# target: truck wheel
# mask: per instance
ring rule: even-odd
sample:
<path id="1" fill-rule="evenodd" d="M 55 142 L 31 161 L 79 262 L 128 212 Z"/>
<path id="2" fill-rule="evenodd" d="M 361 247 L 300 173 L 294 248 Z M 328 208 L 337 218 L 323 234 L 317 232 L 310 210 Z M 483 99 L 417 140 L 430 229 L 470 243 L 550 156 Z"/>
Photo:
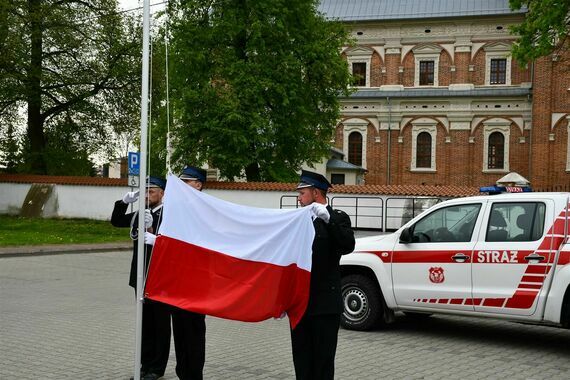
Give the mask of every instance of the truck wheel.
<path id="1" fill-rule="evenodd" d="M 342 278 L 341 282 L 342 286 L 343 312 L 341 316 L 341 326 L 346 329 L 363 331 L 368 330 L 375 326 L 384 312 L 384 302 L 380 290 L 375 282 L 368 277 L 361 275 L 349 275 Z"/>
<path id="2" fill-rule="evenodd" d="M 568 287 L 565 293 L 562 305 L 561 320 L 560 320 L 562 327 L 566 328 L 570 328 L 570 287 Z"/>

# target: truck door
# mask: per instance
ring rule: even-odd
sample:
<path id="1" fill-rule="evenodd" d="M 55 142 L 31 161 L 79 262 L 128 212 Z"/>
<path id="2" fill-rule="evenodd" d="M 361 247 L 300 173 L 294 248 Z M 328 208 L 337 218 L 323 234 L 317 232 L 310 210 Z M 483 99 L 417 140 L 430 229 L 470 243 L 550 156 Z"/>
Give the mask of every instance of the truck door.
<path id="1" fill-rule="evenodd" d="M 518 201 L 509 202 L 501 201 L 494 202 L 490 199 L 489 206 L 485 212 L 483 227 L 480 231 L 478 241 L 475 247 L 472 267 L 473 273 L 473 303 L 476 311 L 487 313 L 512 315 L 531 316 L 536 313 L 540 294 L 543 290 L 554 255 L 551 248 L 551 227 L 553 223 L 553 200 L 544 199 L 539 201 L 526 202 Z"/>
<path id="2" fill-rule="evenodd" d="M 411 242 L 405 243 L 397 242 L 394 247 L 392 266 L 394 295 L 398 305 L 417 308 L 433 308 L 472 311 L 474 307 L 469 303 L 471 296 L 471 262 L 477 227 L 481 222 L 480 212 L 484 202 L 440 207 L 426 215 L 408 228 Z"/>

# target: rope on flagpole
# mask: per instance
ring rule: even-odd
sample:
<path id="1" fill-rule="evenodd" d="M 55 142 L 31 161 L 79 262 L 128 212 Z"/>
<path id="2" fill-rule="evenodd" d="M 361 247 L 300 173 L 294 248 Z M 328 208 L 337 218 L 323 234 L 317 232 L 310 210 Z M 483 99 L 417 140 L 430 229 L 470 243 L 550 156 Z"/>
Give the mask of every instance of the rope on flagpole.
<path id="1" fill-rule="evenodd" d="M 152 143 L 152 100 L 153 78 L 153 69 L 152 71 L 153 63 L 153 40 L 152 36 L 153 20 L 154 19 L 150 18 L 149 23 L 149 87 L 148 110 L 148 126 L 148 149 L 147 156 L 148 154 L 147 168 L 147 172 L 150 176 L 151 171 L 150 170 L 151 155 Z M 148 200 L 146 206 L 149 207 Z M 146 251 L 145 254 L 146 257 Z"/>

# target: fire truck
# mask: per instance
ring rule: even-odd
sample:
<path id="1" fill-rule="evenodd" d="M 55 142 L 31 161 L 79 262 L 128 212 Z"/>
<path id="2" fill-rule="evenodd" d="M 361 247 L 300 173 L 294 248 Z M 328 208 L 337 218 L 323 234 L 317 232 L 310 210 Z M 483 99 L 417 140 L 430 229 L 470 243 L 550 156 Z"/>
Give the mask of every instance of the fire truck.
<path id="1" fill-rule="evenodd" d="M 521 187 L 492 186 L 481 190 L 492 195 L 485 195 L 448 200 L 433 206 L 404 225 L 394 233 L 357 239 L 355 251 L 341 258 L 342 290 L 344 309 L 340 323 L 345 329 L 362 330 L 385 326 L 395 320 L 395 311 L 414 317 L 424 317 L 436 313 L 497 318 L 521 322 L 570 327 L 570 243 L 569 238 L 570 216 L 570 193 L 531 192 Z"/>

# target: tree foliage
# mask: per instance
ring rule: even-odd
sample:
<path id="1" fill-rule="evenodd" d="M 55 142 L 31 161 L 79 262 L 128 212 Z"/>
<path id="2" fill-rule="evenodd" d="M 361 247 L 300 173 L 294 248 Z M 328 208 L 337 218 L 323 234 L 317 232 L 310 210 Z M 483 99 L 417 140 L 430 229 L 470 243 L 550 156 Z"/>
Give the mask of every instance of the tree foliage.
<path id="1" fill-rule="evenodd" d="M 328 152 L 340 111 L 338 97 L 347 94 L 351 79 L 346 63 L 340 56 L 341 48 L 348 43 L 348 34 L 340 23 L 328 21 L 316 11 L 317 0 L 188 0 L 171 3 L 170 14 L 171 26 L 172 98 L 176 100 L 174 158 L 179 162 L 199 164 L 207 163 L 219 169 L 223 177 L 230 178 L 246 175 L 248 180 L 291 180 L 303 162 L 313 163 L 322 159 Z"/>
<path id="2" fill-rule="evenodd" d="M 515 59 L 522 63 L 529 62 L 539 57 L 551 54 L 560 48 L 564 48 L 567 44 L 568 35 L 570 30 L 570 0 L 509 0 L 511 9 L 516 10 L 526 7 L 528 10 L 525 19 L 521 24 L 511 27 L 512 32 L 519 35 L 520 38 L 514 46 L 512 52 Z"/>
<path id="3" fill-rule="evenodd" d="M 14 117 L 14 112 L 25 113 L 27 121 L 26 135 L 23 148 L 25 166 L 33 173 L 84 174 L 91 171 L 88 155 L 115 144 L 108 136 L 114 131 L 119 133 L 138 127 L 137 116 L 140 75 L 140 29 L 129 15 L 118 13 L 117 0 L 0 0 L 0 112 L 0 128 L 6 128 L 6 121 Z"/>

